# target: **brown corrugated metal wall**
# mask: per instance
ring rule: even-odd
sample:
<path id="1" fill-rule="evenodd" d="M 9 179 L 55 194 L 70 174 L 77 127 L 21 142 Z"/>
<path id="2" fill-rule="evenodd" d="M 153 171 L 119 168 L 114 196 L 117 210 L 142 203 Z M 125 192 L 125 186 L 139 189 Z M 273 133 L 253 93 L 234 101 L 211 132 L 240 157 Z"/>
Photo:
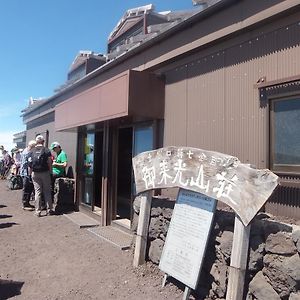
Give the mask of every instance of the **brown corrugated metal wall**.
<path id="1" fill-rule="evenodd" d="M 254 86 L 259 78 L 265 76 L 268 81 L 281 79 L 300 74 L 300 21 L 287 25 L 281 20 L 281 24 L 261 28 L 217 45 L 212 46 L 209 55 L 207 49 L 181 61 L 176 67 L 166 72 L 165 127 L 164 146 L 174 145 L 190 146 L 210 150 L 218 151 L 236 156 L 243 162 L 253 164 L 260 168 L 269 168 L 269 107 L 260 103 L 258 91 Z M 297 202 L 298 209 L 300 209 L 300 193 L 293 192 L 284 195 L 285 201 Z"/>

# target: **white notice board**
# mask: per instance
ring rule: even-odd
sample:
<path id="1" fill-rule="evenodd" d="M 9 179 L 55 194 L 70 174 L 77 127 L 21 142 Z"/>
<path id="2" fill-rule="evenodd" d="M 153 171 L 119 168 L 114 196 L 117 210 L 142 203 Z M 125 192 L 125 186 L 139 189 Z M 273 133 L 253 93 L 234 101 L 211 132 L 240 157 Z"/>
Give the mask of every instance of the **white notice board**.
<path id="1" fill-rule="evenodd" d="M 165 243 L 160 261 L 159 268 L 168 275 L 173 277 L 192 289 L 196 288 L 201 267 L 206 247 L 210 232 L 217 200 L 196 192 L 180 189 L 175 205 Z"/>

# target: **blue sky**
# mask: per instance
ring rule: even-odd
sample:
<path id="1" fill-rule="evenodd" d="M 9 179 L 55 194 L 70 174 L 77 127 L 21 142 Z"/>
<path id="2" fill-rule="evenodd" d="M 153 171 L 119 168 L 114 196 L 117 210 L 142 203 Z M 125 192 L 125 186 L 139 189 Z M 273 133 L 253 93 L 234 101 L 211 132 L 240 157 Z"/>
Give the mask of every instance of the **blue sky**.
<path id="1" fill-rule="evenodd" d="M 108 36 L 127 9 L 154 3 L 156 11 L 193 9 L 192 0 L 155 0 L 151 1 L 135 0 L 113 0 L 109 1 L 99 0 L 24 0 L 0 0 L 0 57 L 1 61 L 0 84 L 0 144 L 4 144 L 9 150 L 12 146 L 12 134 L 25 130 L 20 111 L 26 107 L 31 96 L 35 98 L 51 96 L 56 88 L 65 82 L 70 65 L 77 54 L 81 50 L 91 50 L 98 53 L 106 53 L 106 45 Z"/>

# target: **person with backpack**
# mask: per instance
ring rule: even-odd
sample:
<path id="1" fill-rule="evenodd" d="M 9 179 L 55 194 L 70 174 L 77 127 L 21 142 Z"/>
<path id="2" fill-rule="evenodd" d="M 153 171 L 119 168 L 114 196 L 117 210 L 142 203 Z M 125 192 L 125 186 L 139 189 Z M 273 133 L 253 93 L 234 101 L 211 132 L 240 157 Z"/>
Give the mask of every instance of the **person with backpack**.
<path id="1" fill-rule="evenodd" d="M 34 206 L 30 204 L 31 195 L 33 194 L 34 190 L 34 188 L 32 180 L 31 175 L 29 172 L 29 164 L 28 160 L 30 152 L 34 148 L 36 144 L 35 140 L 30 140 L 32 141 L 29 141 L 28 145 L 22 152 L 21 157 L 20 174 L 22 177 L 23 182 L 22 199 L 23 209 L 26 210 L 30 211 L 34 210 Z"/>
<path id="2" fill-rule="evenodd" d="M 47 215 L 54 215 L 51 193 L 51 180 L 52 164 L 51 153 L 49 149 L 44 146 L 44 138 L 42 135 L 38 135 L 35 140 L 37 145 L 31 150 L 28 158 L 30 171 L 34 187 L 35 195 L 35 212 L 36 216 L 40 217 L 42 209 L 42 195 L 46 204 L 47 211 Z"/>

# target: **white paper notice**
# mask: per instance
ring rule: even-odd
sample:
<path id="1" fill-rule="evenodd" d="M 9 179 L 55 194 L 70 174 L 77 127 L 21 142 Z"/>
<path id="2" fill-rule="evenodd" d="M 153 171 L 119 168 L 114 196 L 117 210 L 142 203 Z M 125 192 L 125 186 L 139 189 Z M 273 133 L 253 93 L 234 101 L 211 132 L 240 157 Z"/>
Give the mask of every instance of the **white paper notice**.
<path id="1" fill-rule="evenodd" d="M 162 271 L 180 281 L 190 288 L 195 289 L 197 285 L 200 271 L 207 243 L 216 206 L 216 200 L 202 194 L 181 189 L 179 192 L 168 231 L 159 266 Z"/>

